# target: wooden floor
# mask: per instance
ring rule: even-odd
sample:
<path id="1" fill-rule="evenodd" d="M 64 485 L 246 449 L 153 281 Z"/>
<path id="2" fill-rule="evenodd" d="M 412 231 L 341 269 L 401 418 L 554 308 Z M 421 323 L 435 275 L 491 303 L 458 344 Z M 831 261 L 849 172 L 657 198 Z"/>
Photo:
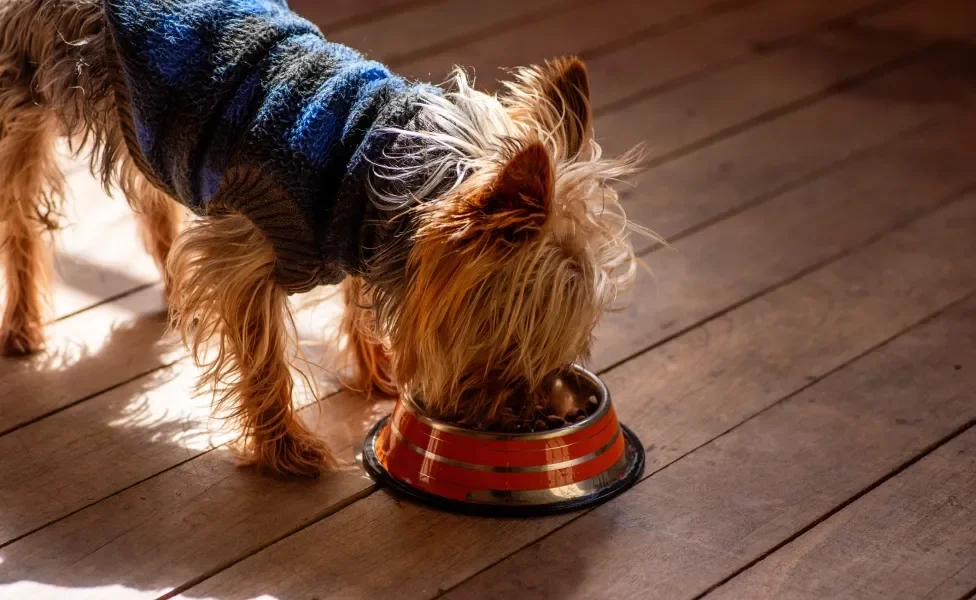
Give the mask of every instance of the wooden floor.
<path id="1" fill-rule="evenodd" d="M 653 276 L 641 275 L 631 306 L 603 322 L 592 366 L 606 378 L 623 421 L 638 433 L 648 449 L 645 479 L 624 495 L 593 510 L 533 520 L 489 520 L 448 515 L 398 500 L 371 483 L 355 461 L 366 428 L 390 409 L 339 390 L 328 370 L 315 371 L 323 401 L 302 413 L 350 461 L 339 474 L 318 482 L 277 481 L 235 468 L 219 424 L 210 420 L 206 399 L 191 397 L 194 370 L 180 349 L 160 341 L 164 328 L 158 275 L 141 250 L 123 201 L 108 201 L 77 164 L 70 181 L 79 219 L 58 238 L 58 283 L 49 352 L 27 361 L 0 361 L 0 598 L 272 598 L 282 600 L 341 598 L 664 598 L 919 598 L 956 600 L 976 596 L 976 114 L 976 3 L 963 0 L 291 0 L 334 40 L 350 44 L 410 75 L 440 81 L 455 63 L 475 68 L 481 87 L 495 87 L 496 70 L 571 52 L 584 56 L 590 69 L 598 137 L 610 153 L 646 141 L 651 167 L 624 196 L 629 216 L 667 237 L 672 249 L 637 241 Z M 328 367 L 337 305 L 301 301 L 300 332 L 313 359 Z"/>

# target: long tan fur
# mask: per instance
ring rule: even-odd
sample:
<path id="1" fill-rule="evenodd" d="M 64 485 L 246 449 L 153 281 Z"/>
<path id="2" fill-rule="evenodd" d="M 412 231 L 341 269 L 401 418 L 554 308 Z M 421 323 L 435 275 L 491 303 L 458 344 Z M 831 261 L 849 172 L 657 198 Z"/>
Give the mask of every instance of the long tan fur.
<path id="1" fill-rule="evenodd" d="M 99 0 L 7 0 L 0 3 L 0 227 L 5 279 L 5 297 L 0 350 L 5 354 L 23 354 L 39 349 L 43 342 L 43 322 L 49 283 L 50 240 L 41 234 L 59 227 L 64 182 L 54 154 L 55 141 L 64 135 L 77 153 L 89 152 L 92 172 L 98 176 L 108 191 L 118 185 L 137 213 L 145 245 L 161 268 L 183 217 L 175 203 L 142 176 L 127 152 L 116 109 L 118 86 L 114 85 L 112 56 L 106 52 L 105 26 Z"/>
<path id="2" fill-rule="evenodd" d="M 171 251 L 168 267 L 173 325 L 204 370 L 199 382 L 200 391 L 213 393 L 217 409 L 236 421 L 247 461 L 278 474 L 291 475 L 314 475 L 335 464 L 326 446 L 303 425 L 292 405 L 293 382 L 288 349 L 294 329 L 285 291 L 274 282 L 274 250 L 260 232 L 243 216 L 231 214 L 199 220 L 187 228 L 177 239 Z"/>
<path id="3" fill-rule="evenodd" d="M 457 70 L 449 93 L 425 100 L 430 127 L 416 134 L 440 150 L 417 158 L 415 171 L 402 167 L 389 178 L 407 180 L 423 172 L 434 174 L 426 183 L 410 190 L 414 195 L 447 188 L 439 199 L 410 205 L 410 198 L 381 197 L 383 205 L 405 205 L 417 225 L 404 275 L 385 277 L 386 262 L 396 264 L 397 256 L 381 255 L 374 266 L 372 291 L 375 334 L 390 346 L 396 382 L 401 392 L 415 396 L 431 416 L 477 426 L 489 425 L 506 406 L 517 413 L 533 410 L 552 372 L 588 358 L 595 324 L 631 284 L 637 266 L 628 234 L 653 235 L 628 221 L 610 184 L 639 170 L 640 154 L 636 151 L 615 159 L 605 158 L 592 136 L 586 69 L 574 58 L 520 70 L 505 92 L 493 97 L 473 89 L 464 73 Z"/>
<path id="4" fill-rule="evenodd" d="M 366 284 L 358 277 L 349 277 L 341 283 L 344 302 L 344 310 L 339 330 L 340 336 L 339 343 L 344 344 L 343 353 L 353 372 L 351 380 L 347 384 L 350 388 L 363 394 L 368 398 L 391 398 L 396 396 L 398 392 L 392 369 L 392 362 L 389 351 L 381 337 L 377 335 L 375 324 L 375 316 L 371 307 L 372 302 Z"/>
<path id="5" fill-rule="evenodd" d="M 52 119 L 40 109 L 5 110 L 0 104 L 0 236 L 0 249 L 5 277 L 5 301 L 0 332 L 0 351 L 5 355 L 23 355 L 42 348 L 44 338 L 43 327 L 47 305 L 46 296 L 50 272 L 50 252 L 44 235 L 54 226 L 53 216 L 45 209 L 59 202 L 62 192 L 63 180 L 54 158 L 55 127 Z M 0 100 L 9 103 L 13 97 L 8 91 Z"/>

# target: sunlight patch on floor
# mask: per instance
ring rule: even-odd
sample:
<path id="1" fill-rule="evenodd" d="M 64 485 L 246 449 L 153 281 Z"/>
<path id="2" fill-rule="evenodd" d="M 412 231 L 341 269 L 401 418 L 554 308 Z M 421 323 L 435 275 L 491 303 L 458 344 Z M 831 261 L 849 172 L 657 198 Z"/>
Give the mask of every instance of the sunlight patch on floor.
<path id="1" fill-rule="evenodd" d="M 0 598 L 7 600 L 110 600 L 122 599 L 127 600 L 154 599 L 168 591 L 164 589 L 156 590 L 138 590 L 118 585 L 114 585 L 80 588 L 65 587 L 28 581 L 22 581 L 11 584 L 0 585 Z"/>

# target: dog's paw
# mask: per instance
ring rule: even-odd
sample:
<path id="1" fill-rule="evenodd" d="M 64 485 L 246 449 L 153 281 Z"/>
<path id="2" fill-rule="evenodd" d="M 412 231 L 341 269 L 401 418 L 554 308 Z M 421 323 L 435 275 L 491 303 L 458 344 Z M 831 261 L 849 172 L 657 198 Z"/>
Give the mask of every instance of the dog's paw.
<path id="1" fill-rule="evenodd" d="M 35 353 L 43 348 L 44 342 L 43 327 L 23 327 L 12 330 L 6 330 L 0 331 L 0 355 L 8 357 L 20 357 Z"/>
<path id="2" fill-rule="evenodd" d="M 259 441 L 255 444 L 252 461 L 261 469 L 282 476 L 317 477 L 336 468 L 337 464 L 329 448 L 325 443 L 308 432 L 289 432 L 282 436 L 274 439 Z"/>

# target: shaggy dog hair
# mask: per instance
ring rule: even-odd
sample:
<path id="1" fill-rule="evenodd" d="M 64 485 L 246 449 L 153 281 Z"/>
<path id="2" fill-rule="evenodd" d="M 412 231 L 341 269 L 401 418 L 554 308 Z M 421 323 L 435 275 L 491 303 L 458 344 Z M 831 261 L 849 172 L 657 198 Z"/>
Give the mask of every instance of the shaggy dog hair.
<path id="1" fill-rule="evenodd" d="M 501 412 L 530 410 L 551 374 L 588 357 L 596 323 L 634 278 L 635 260 L 628 236 L 636 227 L 627 221 L 609 184 L 636 171 L 637 153 L 606 160 L 592 135 L 586 69 L 578 59 L 562 59 L 518 71 L 497 96 L 476 91 L 460 70 L 443 87 L 444 93 L 420 98 L 420 128 L 404 133 L 422 140 L 417 156 L 389 155 L 388 164 L 375 164 L 375 177 L 402 184 L 375 191 L 370 197 L 409 232 L 409 244 L 397 237 L 376 252 L 364 273 L 352 274 L 343 282 L 345 348 L 356 371 L 351 386 L 369 395 L 411 394 L 430 416 L 479 427 L 498 419 Z M 275 279 L 276 251 L 248 217 L 233 211 L 210 211 L 183 227 L 180 205 L 155 185 L 128 150 L 120 117 L 131 110 L 100 0 L 6 0 L 0 4 L 0 219 L 5 300 L 0 339 L 3 355 L 27 354 L 43 347 L 50 250 L 44 234 L 58 226 L 64 183 L 55 155 L 56 140 L 67 137 L 74 152 L 90 155 L 91 169 L 107 189 L 119 189 L 136 213 L 149 252 L 164 272 L 173 324 L 203 369 L 200 384 L 237 422 L 248 461 L 277 474 L 315 475 L 334 461 L 327 447 L 304 426 L 292 407 L 294 338 L 287 292 Z"/>

